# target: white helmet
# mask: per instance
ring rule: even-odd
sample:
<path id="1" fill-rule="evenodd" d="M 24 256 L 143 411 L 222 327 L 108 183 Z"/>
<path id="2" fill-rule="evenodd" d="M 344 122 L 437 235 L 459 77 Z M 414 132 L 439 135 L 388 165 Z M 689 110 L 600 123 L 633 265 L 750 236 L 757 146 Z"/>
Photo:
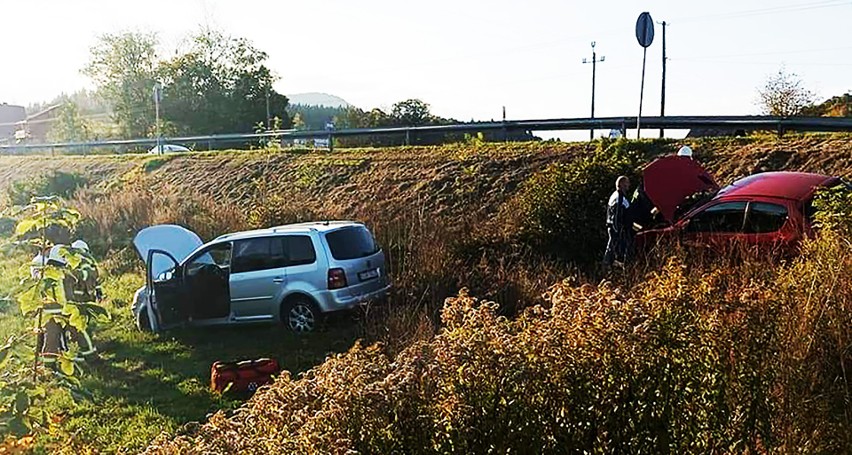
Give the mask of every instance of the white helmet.
<path id="1" fill-rule="evenodd" d="M 89 247 L 87 243 L 83 240 L 79 239 L 75 241 L 71 244 L 71 248 L 78 249 L 88 251 L 89 251 Z"/>
<path id="2" fill-rule="evenodd" d="M 54 245 L 50 250 L 48 257 L 48 261 L 54 261 L 62 266 L 66 265 L 66 262 L 64 258 L 62 258 L 59 252 L 62 245 Z"/>
<path id="3" fill-rule="evenodd" d="M 693 152 L 691 148 L 687 146 L 683 146 L 678 150 L 677 155 L 678 156 L 682 156 L 691 158 L 693 156 Z"/>

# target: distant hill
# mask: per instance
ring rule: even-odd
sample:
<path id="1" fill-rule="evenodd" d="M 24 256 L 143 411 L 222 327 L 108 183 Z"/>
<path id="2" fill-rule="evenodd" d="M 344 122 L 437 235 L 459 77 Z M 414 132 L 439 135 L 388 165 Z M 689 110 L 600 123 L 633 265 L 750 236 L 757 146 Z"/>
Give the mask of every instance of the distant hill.
<path id="1" fill-rule="evenodd" d="M 344 108 L 352 106 L 348 102 L 339 97 L 333 95 L 322 93 L 313 92 L 309 93 L 291 94 L 287 95 L 290 105 L 320 106 L 336 108 Z"/>

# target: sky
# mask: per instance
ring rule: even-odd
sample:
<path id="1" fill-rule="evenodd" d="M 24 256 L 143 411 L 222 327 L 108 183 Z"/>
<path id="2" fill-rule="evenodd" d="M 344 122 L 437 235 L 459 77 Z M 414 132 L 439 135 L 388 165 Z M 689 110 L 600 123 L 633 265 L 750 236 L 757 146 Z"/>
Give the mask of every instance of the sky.
<path id="1" fill-rule="evenodd" d="M 92 85 L 80 72 L 98 35 L 128 30 L 156 32 L 162 57 L 172 55 L 186 36 L 206 25 L 249 40 L 270 55 L 268 64 L 279 78 L 275 88 L 282 93 L 323 92 L 336 95 L 361 108 L 388 107 L 400 100 L 418 97 L 431 105 L 434 114 L 464 121 L 500 119 L 504 105 L 509 119 L 589 117 L 591 104 L 591 66 L 581 61 L 591 58 L 591 41 L 605 61 L 597 66 L 596 113 L 598 117 L 638 114 L 643 52 L 635 37 L 635 22 L 640 12 L 649 11 L 655 21 L 667 21 L 667 115 L 758 115 L 757 88 L 781 68 L 798 75 L 820 100 L 852 91 L 852 41 L 847 30 L 852 20 L 852 0 L 718 0 L 714 1 L 558 0 L 436 0 L 417 2 L 394 0 L 307 0 L 299 1 L 167 0 L 127 1 L 103 0 L 0 0 L 0 44 L 3 48 L 3 62 L 0 66 L 0 102 L 26 105 Z M 647 50 L 644 115 L 660 115 L 662 28 L 658 23 L 654 42 Z"/>

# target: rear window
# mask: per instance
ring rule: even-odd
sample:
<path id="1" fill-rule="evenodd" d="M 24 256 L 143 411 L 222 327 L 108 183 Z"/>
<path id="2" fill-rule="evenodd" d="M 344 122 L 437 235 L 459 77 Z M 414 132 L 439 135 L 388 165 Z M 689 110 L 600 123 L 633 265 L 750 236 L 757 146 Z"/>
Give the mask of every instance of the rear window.
<path id="1" fill-rule="evenodd" d="M 336 231 L 330 232 L 325 235 L 332 256 L 337 260 L 345 260 L 356 259 L 372 255 L 378 252 L 379 248 L 370 232 L 362 226 L 344 228 Z"/>

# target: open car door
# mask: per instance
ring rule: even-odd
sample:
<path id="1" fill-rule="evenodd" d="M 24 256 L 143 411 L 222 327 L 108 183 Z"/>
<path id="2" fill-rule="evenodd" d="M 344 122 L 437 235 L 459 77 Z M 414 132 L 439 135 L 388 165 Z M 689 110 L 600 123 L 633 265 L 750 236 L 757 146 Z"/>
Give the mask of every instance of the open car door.
<path id="1" fill-rule="evenodd" d="M 155 317 L 160 328 L 164 329 L 186 322 L 190 316 L 181 262 L 202 245 L 202 241 L 198 235 L 188 229 L 175 225 L 156 225 L 144 229 L 138 232 L 133 241 L 134 247 L 146 266 L 146 293 Z"/>
<path id="2" fill-rule="evenodd" d="M 648 165 L 643 172 L 643 185 L 644 191 L 648 198 L 668 223 L 674 223 L 679 208 L 687 199 L 696 194 L 709 191 L 717 191 L 719 187 L 711 175 L 698 163 L 689 157 L 677 156 L 667 156 L 657 159 Z"/>
<path id="3" fill-rule="evenodd" d="M 167 251 L 155 249 L 149 249 L 148 254 L 148 263 L 170 264 L 171 266 L 155 276 L 151 267 L 147 267 L 146 286 L 149 293 L 148 300 L 151 304 L 151 308 L 157 320 L 158 326 L 162 329 L 167 329 L 187 322 L 190 315 L 186 303 L 183 275 L 178 261 Z"/>

